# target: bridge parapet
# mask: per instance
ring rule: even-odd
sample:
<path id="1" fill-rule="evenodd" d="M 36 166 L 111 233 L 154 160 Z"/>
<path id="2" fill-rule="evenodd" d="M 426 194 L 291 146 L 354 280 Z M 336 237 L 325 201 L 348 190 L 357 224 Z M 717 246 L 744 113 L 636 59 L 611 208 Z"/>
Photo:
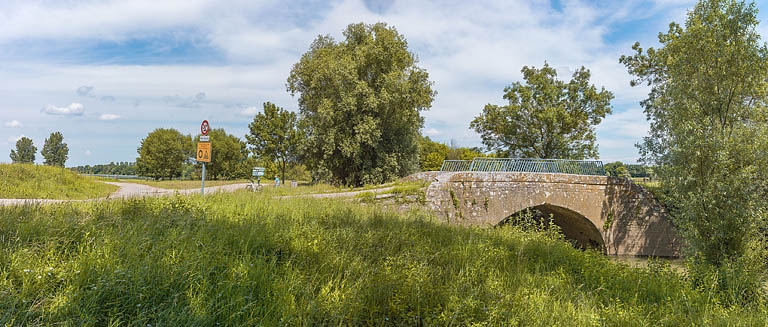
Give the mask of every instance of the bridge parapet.
<path id="1" fill-rule="evenodd" d="M 549 159 L 532 159 L 510 158 L 489 158 L 479 157 L 471 160 L 444 160 L 441 171 L 446 172 L 476 171 L 479 172 L 518 172 L 541 173 L 555 173 L 585 175 L 605 176 L 606 174 L 602 161 L 573 160 Z"/>

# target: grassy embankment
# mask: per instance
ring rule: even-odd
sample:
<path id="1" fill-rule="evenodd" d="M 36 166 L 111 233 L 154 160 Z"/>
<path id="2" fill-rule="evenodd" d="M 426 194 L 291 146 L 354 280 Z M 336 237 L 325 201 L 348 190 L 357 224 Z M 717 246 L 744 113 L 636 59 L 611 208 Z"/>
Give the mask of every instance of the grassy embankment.
<path id="1" fill-rule="evenodd" d="M 81 176 L 65 168 L 26 164 L 0 164 L 0 198 L 31 199 L 84 199 L 104 197 L 118 189 L 118 187 L 100 182 L 93 179 Z"/>
<path id="2" fill-rule="evenodd" d="M 301 198 L 274 200 L 266 194 L 240 192 L 188 197 L 180 196 L 100 202 L 0 208 L 0 325 L 247 326 L 368 325 L 385 326 L 446 325 L 541 326 L 601 326 L 768 325 L 768 313 L 762 305 L 748 308 L 720 306 L 714 291 L 692 289 L 679 274 L 660 263 L 645 269 L 630 268 L 595 253 L 578 251 L 546 234 L 524 233 L 512 227 L 489 229 L 450 226 L 437 222 L 431 215 L 414 211 L 403 215 L 351 202 Z"/>

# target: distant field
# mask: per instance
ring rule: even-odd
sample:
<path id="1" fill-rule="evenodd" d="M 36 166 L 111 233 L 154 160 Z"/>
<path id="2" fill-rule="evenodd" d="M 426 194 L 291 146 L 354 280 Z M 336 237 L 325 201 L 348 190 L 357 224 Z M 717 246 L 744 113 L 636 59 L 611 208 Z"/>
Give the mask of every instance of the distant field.
<path id="1" fill-rule="evenodd" d="M 81 176 L 66 168 L 27 164 L 0 164 L 0 198 L 31 199 L 71 199 L 75 200 L 104 197 L 118 189 L 118 187 L 100 182 L 94 179 Z"/>
<path id="2" fill-rule="evenodd" d="M 471 228 L 445 224 L 430 213 L 415 210 L 400 214 L 372 205 L 361 205 L 350 201 L 304 198 L 272 198 L 266 193 L 241 192 L 183 196 L 37 206 L 0 207 L 0 325 L 26 326 L 530 326 L 765 326 L 768 322 L 768 312 L 761 302 L 748 307 L 722 305 L 716 292 L 691 287 L 686 278 L 663 262 L 651 262 L 647 268 L 629 268 L 595 252 L 577 250 L 552 234 L 525 232 L 513 226 L 498 228 Z"/>

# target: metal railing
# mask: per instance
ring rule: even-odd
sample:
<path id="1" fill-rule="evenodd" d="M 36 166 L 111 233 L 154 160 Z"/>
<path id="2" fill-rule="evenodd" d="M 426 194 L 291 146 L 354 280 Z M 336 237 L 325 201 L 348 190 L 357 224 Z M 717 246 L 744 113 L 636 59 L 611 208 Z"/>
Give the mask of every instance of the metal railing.
<path id="1" fill-rule="evenodd" d="M 472 160 L 445 160 L 440 171 L 451 172 L 467 171 L 488 172 L 523 172 L 546 173 L 556 173 L 586 175 L 606 176 L 606 172 L 601 161 L 572 160 L 550 159 L 530 159 L 508 158 L 476 158 Z"/>

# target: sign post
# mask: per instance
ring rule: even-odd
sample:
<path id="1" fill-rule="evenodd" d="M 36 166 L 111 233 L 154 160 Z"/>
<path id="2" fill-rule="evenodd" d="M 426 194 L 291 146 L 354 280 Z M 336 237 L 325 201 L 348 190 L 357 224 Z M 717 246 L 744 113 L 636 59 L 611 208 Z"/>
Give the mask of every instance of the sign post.
<path id="1" fill-rule="evenodd" d="M 263 175 L 264 177 L 265 169 L 264 167 L 253 167 L 252 172 L 252 176 L 257 177 L 258 183 L 257 181 L 257 185 L 260 185 L 260 179 Z"/>
<path id="2" fill-rule="evenodd" d="M 204 195 L 204 186 L 206 167 L 206 162 L 211 162 L 211 144 L 208 135 L 210 128 L 209 124 L 207 120 L 203 120 L 201 127 L 201 134 L 200 141 L 197 145 L 196 158 L 197 161 L 202 163 L 201 195 Z"/>

